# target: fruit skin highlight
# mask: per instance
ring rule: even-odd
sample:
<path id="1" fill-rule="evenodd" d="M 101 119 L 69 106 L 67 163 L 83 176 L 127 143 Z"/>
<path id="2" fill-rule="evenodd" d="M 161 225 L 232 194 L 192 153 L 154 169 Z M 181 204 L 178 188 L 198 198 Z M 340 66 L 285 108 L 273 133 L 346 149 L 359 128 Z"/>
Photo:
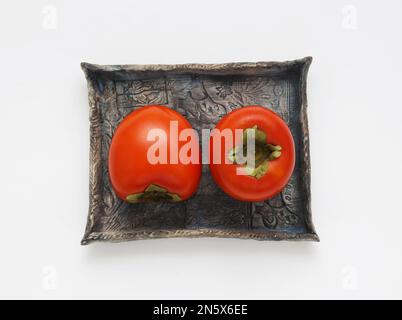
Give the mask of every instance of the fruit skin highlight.
<path id="1" fill-rule="evenodd" d="M 295 148 L 293 138 L 289 128 L 283 120 L 274 112 L 266 108 L 259 106 L 247 106 L 233 111 L 222 118 L 215 127 L 221 131 L 225 129 L 231 129 L 234 137 L 234 129 L 241 129 L 246 130 L 252 128 L 257 128 L 266 135 L 259 135 L 264 141 L 262 149 L 277 148 L 279 152 L 272 155 L 268 153 L 266 167 L 259 167 L 260 171 L 254 174 L 240 175 L 237 172 L 237 168 L 246 166 L 235 163 L 227 163 L 226 158 L 231 156 L 225 149 L 225 145 L 224 141 L 219 145 L 213 143 L 213 136 L 211 136 L 210 143 L 210 163 L 209 165 L 212 177 L 219 187 L 230 196 L 240 201 L 257 202 L 266 200 L 271 198 L 278 194 L 287 184 L 293 172 L 295 164 Z M 219 153 L 222 159 L 220 164 L 213 163 L 214 154 Z M 257 150 L 257 138 L 256 140 L 256 152 Z M 277 151 L 272 149 L 272 152 Z"/>
<path id="2" fill-rule="evenodd" d="M 160 201 L 166 200 L 175 202 L 185 200 L 191 197 L 197 189 L 201 175 L 201 161 L 185 164 L 180 161 L 170 161 L 170 127 L 171 121 L 177 121 L 179 136 L 183 129 L 192 129 L 190 123 L 179 113 L 165 106 L 148 106 L 137 109 L 126 116 L 116 129 L 110 145 L 108 164 L 111 184 L 118 197 L 125 201 L 133 203 L 139 202 Z M 146 140 L 151 129 L 160 129 L 166 133 L 166 140 L 158 142 L 165 145 L 167 152 L 167 163 L 151 164 L 147 156 L 149 148 L 156 142 Z M 179 151 L 186 141 L 176 141 Z M 198 137 L 193 137 L 196 139 L 198 149 Z"/>

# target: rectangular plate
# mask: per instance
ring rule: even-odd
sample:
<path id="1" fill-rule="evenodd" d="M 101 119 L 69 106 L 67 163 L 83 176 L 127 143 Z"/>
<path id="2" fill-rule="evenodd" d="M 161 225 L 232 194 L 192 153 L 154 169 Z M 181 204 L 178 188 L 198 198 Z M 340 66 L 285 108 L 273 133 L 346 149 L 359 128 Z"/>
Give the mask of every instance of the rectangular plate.
<path id="1" fill-rule="evenodd" d="M 306 77 L 312 58 L 307 57 L 299 60 L 282 62 L 166 65 L 124 65 L 104 66 L 81 63 L 88 82 L 90 114 L 90 197 L 88 221 L 82 245 L 96 240 L 119 241 L 167 237 L 198 237 L 202 236 L 217 237 L 247 238 L 261 240 L 306 240 L 319 241 L 312 222 L 310 203 L 310 167 L 307 116 Z M 212 129 L 221 117 L 232 110 L 249 105 L 260 105 L 275 111 L 288 123 L 294 137 L 296 149 L 296 166 L 290 182 L 279 195 L 267 201 L 255 203 L 247 203 L 234 200 L 221 191 L 214 183 L 208 169 L 208 165 L 203 165 L 202 179 L 196 195 L 182 203 L 160 203 L 128 204 L 118 199 L 111 187 L 108 175 L 107 158 L 113 132 L 124 117 L 135 109 L 150 104 L 166 105 L 182 114 L 200 134 L 202 128 Z"/>

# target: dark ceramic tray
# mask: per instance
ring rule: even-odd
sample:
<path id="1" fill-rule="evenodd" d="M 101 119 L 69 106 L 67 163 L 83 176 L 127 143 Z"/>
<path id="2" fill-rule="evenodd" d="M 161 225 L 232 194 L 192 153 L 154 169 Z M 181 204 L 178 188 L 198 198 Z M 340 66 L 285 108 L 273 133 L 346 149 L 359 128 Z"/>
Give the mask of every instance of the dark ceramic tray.
<path id="1" fill-rule="evenodd" d="M 310 203 L 310 167 L 307 116 L 306 79 L 311 57 L 298 60 L 282 62 L 166 65 L 125 65 L 105 66 L 81 63 L 88 82 L 90 114 L 90 197 L 88 221 L 82 245 L 96 240 L 119 241 L 167 237 L 218 237 L 247 238 L 261 240 L 319 240 L 312 222 Z M 208 166 L 204 164 L 201 182 L 197 194 L 183 203 L 128 204 L 118 199 L 111 188 L 108 176 L 107 159 L 109 147 L 115 128 L 125 116 L 135 109 L 150 104 L 157 104 L 169 106 L 185 116 L 195 129 L 212 128 L 222 116 L 234 109 L 249 105 L 261 105 L 277 112 L 288 124 L 294 137 L 296 148 L 296 166 L 290 181 L 284 190 L 276 197 L 264 202 L 248 203 L 237 201 L 224 194 L 215 184 L 210 175 Z"/>

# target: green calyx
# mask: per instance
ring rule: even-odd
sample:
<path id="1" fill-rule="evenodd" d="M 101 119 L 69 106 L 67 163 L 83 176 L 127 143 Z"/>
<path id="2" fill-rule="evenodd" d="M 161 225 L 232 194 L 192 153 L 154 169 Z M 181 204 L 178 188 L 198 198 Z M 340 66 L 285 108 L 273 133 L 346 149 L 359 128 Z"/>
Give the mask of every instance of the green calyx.
<path id="1" fill-rule="evenodd" d="M 256 125 L 243 131 L 243 146 L 237 146 L 230 151 L 229 158 L 233 163 L 237 163 L 235 159 L 240 158 L 240 151 L 245 157 L 247 154 L 247 136 L 251 129 L 255 138 L 255 166 L 248 165 L 247 162 L 242 164 L 246 174 L 255 178 L 259 179 L 267 173 L 269 169 L 269 162 L 273 161 L 281 156 L 282 147 L 278 145 L 268 144 L 267 141 L 267 137 L 265 132 L 261 130 Z"/>
<path id="2" fill-rule="evenodd" d="M 178 202 L 182 200 L 179 195 L 173 193 L 169 193 L 167 189 L 154 184 L 150 184 L 142 193 L 131 194 L 126 197 L 126 201 L 130 203 L 151 202 L 158 202 L 165 201 L 174 202 Z"/>

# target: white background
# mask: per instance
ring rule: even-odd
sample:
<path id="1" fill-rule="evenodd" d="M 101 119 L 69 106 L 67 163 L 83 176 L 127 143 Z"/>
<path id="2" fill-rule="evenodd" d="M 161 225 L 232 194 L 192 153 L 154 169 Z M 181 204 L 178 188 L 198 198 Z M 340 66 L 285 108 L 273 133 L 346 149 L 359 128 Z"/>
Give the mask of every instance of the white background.
<path id="1" fill-rule="evenodd" d="M 253 298 L 402 298 L 402 211 L 401 202 L 402 160 L 401 57 L 402 1 L 386 1 L 167 1 L 20 1 L 2 0 L 0 6 L 0 171 L 0 298 L 225 298 L 230 299 Z M 89 127 L 86 81 L 78 63 L 82 61 L 104 64 L 133 63 L 168 63 L 285 60 L 307 56 L 314 56 L 308 79 L 309 114 L 311 137 L 313 219 L 322 241 L 318 243 L 278 243 L 223 239 L 181 239 L 142 241 L 118 244 L 96 244 L 81 248 L 80 241 L 84 231 L 88 206 Z"/>

